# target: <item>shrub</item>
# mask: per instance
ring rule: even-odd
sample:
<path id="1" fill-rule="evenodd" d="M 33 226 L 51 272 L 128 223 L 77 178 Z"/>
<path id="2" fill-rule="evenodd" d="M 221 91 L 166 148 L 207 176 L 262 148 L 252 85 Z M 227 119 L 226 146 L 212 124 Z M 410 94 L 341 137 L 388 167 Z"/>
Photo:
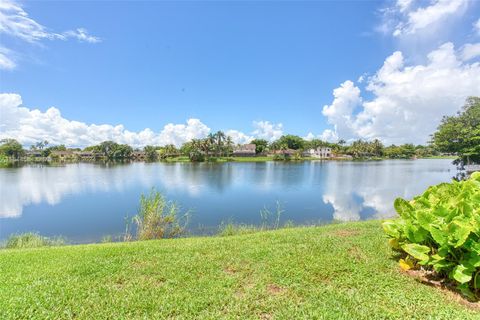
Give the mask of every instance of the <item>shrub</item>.
<path id="1" fill-rule="evenodd" d="M 54 238 L 50 238 L 42 236 L 36 233 L 25 233 L 23 234 L 19 234 L 10 236 L 7 240 L 5 247 L 9 249 L 18 248 L 16 249 L 25 248 L 35 248 L 49 246 L 57 246 L 65 244 L 65 239 L 58 237 Z"/>
<path id="2" fill-rule="evenodd" d="M 389 238 L 389 242 L 393 249 L 400 251 L 403 257 L 399 262 L 403 269 L 413 268 L 433 271 L 447 281 L 455 284 L 460 291 L 469 298 L 479 297 L 480 293 L 480 173 L 476 172 L 469 180 L 457 182 L 445 183 L 430 187 L 421 195 L 409 201 L 399 198 L 395 200 L 394 206 L 400 217 L 396 220 L 383 222 L 383 227 Z"/>
<path id="3" fill-rule="evenodd" d="M 188 212 L 180 216 L 179 212 L 179 208 L 176 203 L 166 200 L 162 194 L 154 189 L 153 188 L 148 196 L 141 194 L 139 213 L 133 217 L 133 223 L 136 224 L 137 230 L 136 236 L 140 240 L 145 240 L 165 238 L 172 238 L 181 235 L 185 230 L 188 216 Z"/>

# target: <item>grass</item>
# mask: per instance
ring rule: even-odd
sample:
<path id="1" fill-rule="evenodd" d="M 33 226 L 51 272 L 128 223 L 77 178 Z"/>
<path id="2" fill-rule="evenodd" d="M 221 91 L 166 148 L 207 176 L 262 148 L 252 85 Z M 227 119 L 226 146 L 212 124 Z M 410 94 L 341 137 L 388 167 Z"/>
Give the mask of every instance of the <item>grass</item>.
<path id="1" fill-rule="evenodd" d="M 25 233 L 23 234 L 14 234 L 8 238 L 5 244 L 5 248 L 12 249 L 38 248 L 40 247 L 55 246 L 64 245 L 66 241 L 62 238 L 58 237 L 54 238 L 50 238 L 42 236 L 36 233 Z"/>
<path id="2" fill-rule="evenodd" d="M 0 251 L 0 319 L 146 319 L 375 319 L 480 319 L 480 310 L 469 309 L 457 299 L 456 295 L 420 283 L 401 272 L 388 246 L 379 221 L 339 224 L 318 227 L 292 228 L 226 237 L 190 238 L 69 246 L 19 250 L 9 249 Z"/>

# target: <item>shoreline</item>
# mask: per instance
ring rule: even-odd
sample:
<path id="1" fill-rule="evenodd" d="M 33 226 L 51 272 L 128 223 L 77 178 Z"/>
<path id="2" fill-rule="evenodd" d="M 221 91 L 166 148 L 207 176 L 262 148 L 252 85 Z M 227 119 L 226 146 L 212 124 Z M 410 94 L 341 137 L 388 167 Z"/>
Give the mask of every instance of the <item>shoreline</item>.
<path id="1" fill-rule="evenodd" d="M 313 157 L 296 159 L 276 159 L 272 156 L 246 157 L 223 157 L 208 159 L 204 161 L 192 161 L 187 157 L 181 156 L 183 157 L 176 157 L 153 161 L 129 159 L 121 160 L 103 160 L 103 159 L 87 161 L 88 160 L 55 160 L 43 159 L 22 161 L 24 160 L 10 160 L 5 163 L 0 163 L 0 168 L 7 168 L 17 165 L 40 164 L 48 164 L 52 165 L 59 164 L 84 163 L 133 163 L 137 162 L 152 163 L 217 163 L 240 162 L 291 162 L 314 161 L 373 161 L 396 160 L 411 160 L 434 159 L 440 159 L 438 160 L 447 159 L 454 160 L 458 158 L 454 156 L 436 156 L 416 158 L 389 158 L 385 157 L 377 158 L 311 158 Z"/>

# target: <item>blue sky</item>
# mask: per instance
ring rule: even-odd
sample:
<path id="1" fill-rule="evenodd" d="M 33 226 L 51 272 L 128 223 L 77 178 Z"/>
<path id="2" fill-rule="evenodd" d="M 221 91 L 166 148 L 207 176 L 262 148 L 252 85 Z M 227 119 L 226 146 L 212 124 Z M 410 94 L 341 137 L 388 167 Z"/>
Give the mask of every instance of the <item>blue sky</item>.
<path id="1" fill-rule="evenodd" d="M 370 83 L 356 81 L 362 74 L 375 75 L 388 57 L 398 50 L 402 52 L 405 63 L 413 66 L 426 64 L 428 54 L 445 42 L 452 42 L 459 57 L 466 42 L 475 46 L 479 39 L 473 25 L 480 16 L 477 3 L 466 1 L 465 8 L 452 8 L 452 14 L 434 23 L 442 35 L 417 36 L 418 31 L 407 31 L 408 26 L 403 26 L 406 36 L 401 39 L 382 29 L 395 20 L 394 29 L 402 23 L 399 4 L 392 1 L 230 2 L 131 2 L 123 1 L 89 2 L 26 1 L 14 3 L 22 7 L 29 17 L 43 26 L 51 33 L 84 28 L 100 41 L 92 43 L 75 38 L 59 40 L 48 36 L 29 42 L 7 33 L 0 34 L 1 47 L 8 48 L 16 67 L 0 71 L 0 92 L 20 94 L 23 107 L 45 111 L 52 106 L 59 109 L 63 118 L 89 124 L 122 124 L 126 129 L 137 132 L 147 128 L 159 133 L 167 123 L 178 124 L 195 117 L 212 130 L 236 130 L 249 134 L 254 130 L 253 121 L 268 121 L 274 124 L 283 124 L 283 131 L 304 136 L 309 133 L 320 134 L 327 129 L 335 131 L 342 124 L 323 112 L 324 105 L 334 105 L 332 91 L 349 79 L 361 92 L 351 113 L 342 117 L 353 117 L 364 110 L 363 102 L 378 97 L 381 93 L 364 89 Z M 389 142 L 388 136 L 383 137 L 376 131 L 362 136 L 358 128 L 343 135 L 366 138 L 380 137 Z M 397 16 L 392 18 L 385 13 L 385 8 L 397 8 Z M 429 6 L 429 1 L 410 7 L 411 12 Z M 476 93 L 476 83 L 472 83 L 465 91 Z M 470 66 L 478 61 L 478 56 L 466 62 Z M 460 105 L 451 105 L 451 112 L 456 111 Z"/>

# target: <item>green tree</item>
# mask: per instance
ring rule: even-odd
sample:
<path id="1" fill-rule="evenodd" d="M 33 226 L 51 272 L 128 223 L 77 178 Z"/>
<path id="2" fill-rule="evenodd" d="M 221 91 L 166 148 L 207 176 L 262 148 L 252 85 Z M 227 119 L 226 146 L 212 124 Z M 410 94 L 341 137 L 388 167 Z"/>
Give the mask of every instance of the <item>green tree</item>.
<path id="1" fill-rule="evenodd" d="M 145 146 L 143 150 L 144 150 L 146 159 L 149 161 L 155 161 L 158 159 L 158 155 L 157 148 L 154 146 L 153 146 L 147 145 L 149 146 Z"/>
<path id="2" fill-rule="evenodd" d="M 305 144 L 305 140 L 302 138 L 298 136 L 294 135 L 284 135 L 277 140 L 279 146 L 286 145 L 288 149 L 299 150 L 299 149 L 303 149 Z"/>
<path id="3" fill-rule="evenodd" d="M 227 136 L 225 142 L 225 147 L 224 145 L 225 152 L 227 156 L 230 156 L 233 152 L 234 145 L 235 145 L 231 136 Z"/>
<path id="4" fill-rule="evenodd" d="M 42 141 L 37 142 L 33 145 L 31 145 L 30 149 L 36 151 L 40 152 L 43 157 L 47 157 L 49 156 L 51 152 L 50 148 L 47 148 L 47 147 L 49 143 L 46 139 Z"/>
<path id="5" fill-rule="evenodd" d="M 210 143 L 208 139 L 192 139 L 188 146 L 188 155 L 189 157 L 192 162 L 200 162 L 204 161 L 207 153 L 208 153 L 209 149 L 209 143 Z"/>
<path id="6" fill-rule="evenodd" d="M 255 139 L 250 142 L 251 144 L 255 144 L 256 148 L 255 149 L 256 154 L 260 154 L 266 152 L 268 149 L 268 141 L 264 139 Z"/>
<path id="7" fill-rule="evenodd" d="M 463 165 L 472 162 L 480 163 L 480 97 L 469 97 L 466 102 L 461 111 L 454 116 L 446 116 L 442 119 L 441 123 L 432 137 L 432 143 L 439 152 L 457 154 L 459 157 L 455 163 Z"/>
<path id="8" fill-rule="evenodd" d="M 114 147 L 112 155 L 108 158 L 115 159 L 127 159 L 131 157 L 133 152 L 133 148 L 130 146 L 126 144 L 119 144 Z"/>
<path id="9" fill-rule="evenodd" d="M 17 159 L 23 155 L 24 155 L 24 151 L 22 146 L 17 140 L 13 139 L 2 139 L 4 140 L 0 140 L 0 154 L 10 158 L 14 158 Z"/>

